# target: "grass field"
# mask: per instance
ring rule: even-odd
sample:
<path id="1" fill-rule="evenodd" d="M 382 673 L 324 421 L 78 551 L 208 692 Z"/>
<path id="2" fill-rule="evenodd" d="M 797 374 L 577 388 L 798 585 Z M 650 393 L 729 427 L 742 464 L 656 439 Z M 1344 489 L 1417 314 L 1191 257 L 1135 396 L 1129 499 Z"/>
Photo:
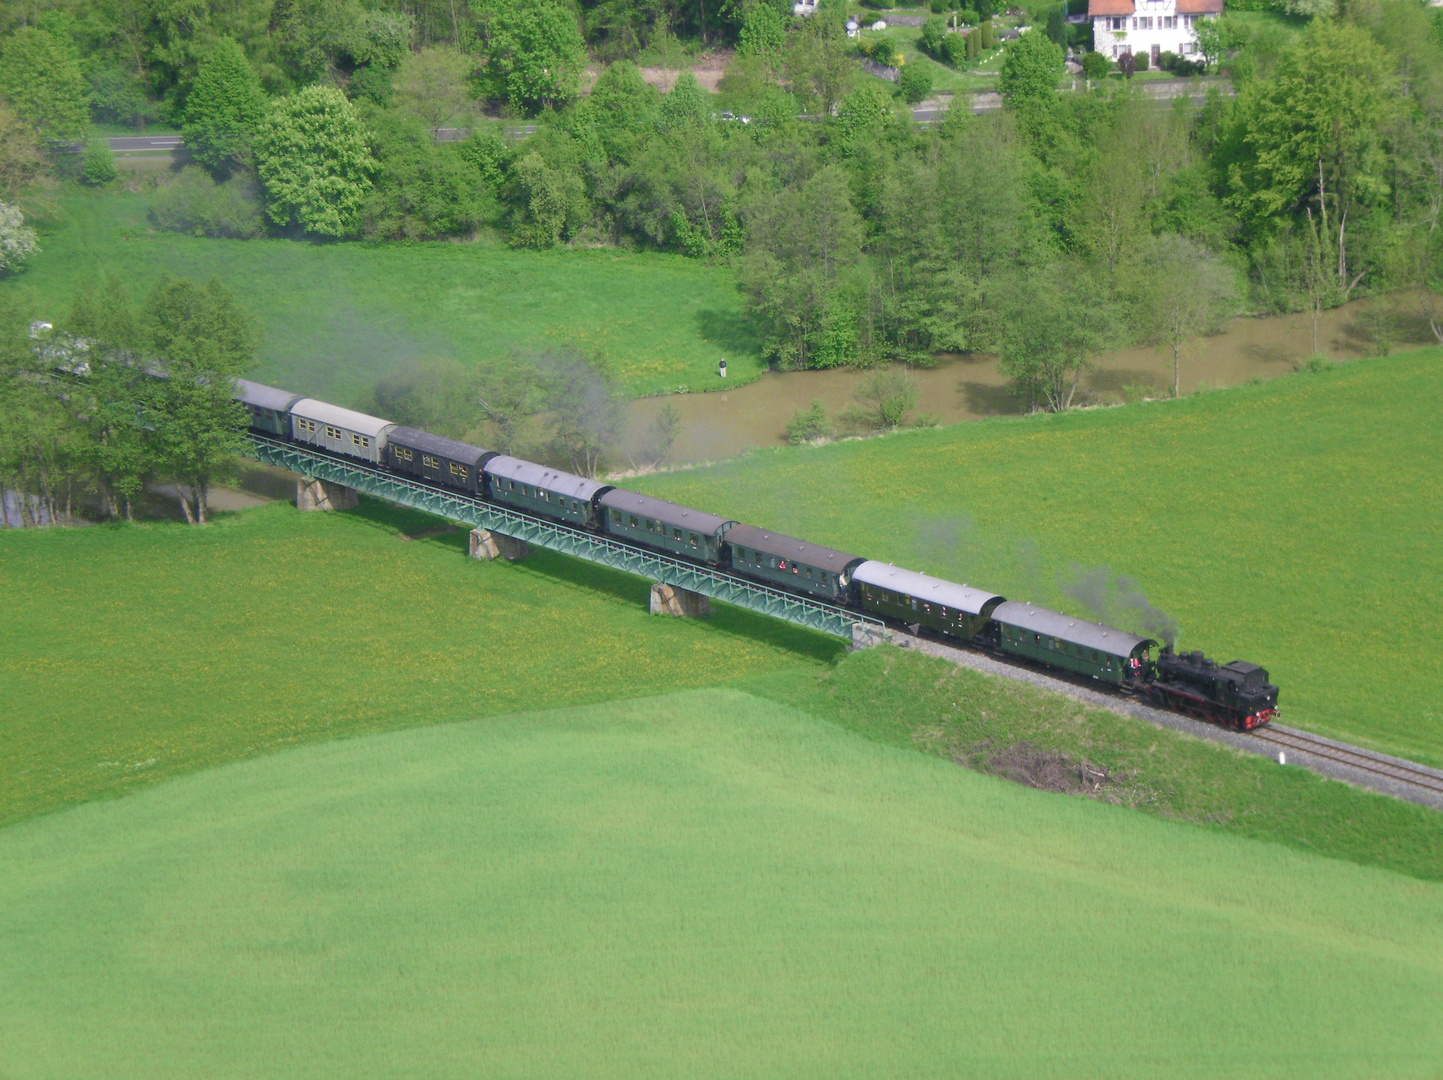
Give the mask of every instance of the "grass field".
<path id="1" fill-rule="evenodd" d="M 1443 1056 L 1443 887 L 1012 786 L 870 741 L 741 692 L 708 691 L 325 743 L 179 780 L 115 803 L 88 806 L 0 831 L 0 1035 L 7 1076 L 208 1077 L 474 1076 L 661 1077 L 1433 1077 Z"/>
<path id="2" fill-rule="evenodd" d="M 1437 404 L 1443 397 L 1443 349 L 1346 364 L 1333 370 L 1184 399 L 1044 417 L 989 421 L 880 439 L 765 452 L 731 463 L 627 481 L 642 490 L 863 554 L 1085 615 L 1090 608 L 1077 598 L 1095 592 L 1108 619 L 1139 624 L 1117 576 L 1130 577 L 1147 598 L 1180 621 L 1183 646 L 1263 664 L 1281 687 L 1285 720 L 1328 734 L 1443 765 L 1443 655 L 1437 647 L 1438 613 L 1443 607 L 1443 444 Z"/>
<path id="3" fill-rule="evenodd" d="M 799 709 L 875 739 L 990 771 L 1023 744 L 1101 767 L 1115 778 L 1094 796 L 1143 811 L 1433 880 L 1443 880 L 1443 815 L 1179 736 L 1050 694 L 890 649 L 842 657 L 841 643 L 721 606 L 709 621 L 679 621 L 646 615 L 647 583 L 537 551 L 525 563 L 481 565 L 464 557 L 463 534 L 422 516 L 365 503 L 357 513 L 302 515 L 280 504 L 223 518 L 211 527 L 152 526 L 0 533 L 0 593 L 7 597 L 6 633 L 0 641 L 0 825 L 127 792 L 214 765 L 260 756 L 300 744 L 554 705 L 621 699 L 683 688 L 731 686 Z"/>
<path id="4" fill-rule="evenodd" d="M 120 275 L 138 293 L 163 274 L 200 279 L 221 278 L 263 322 L 266 332 L 254 378 L 347 405 L 355 402 L 384 374 L 428 359 L 482 360 L 514 350 L 569 346 L 605 355 L 626 391 L 634 395 L 715 386 L 718 359 L 727 358 L 730 384 L 752 379 L 764 369 L 757 340 L 730 271 L 679 256 L 600 249 L 523 252 L 481 243 L 316 243 L 282 240 L 213 240 L 157 231 L 147 221 L 151 195 L 83 191 L 67 186 L 51 217 L 39 219 L 41 249 L 24 273 L 0 283 L 0 288 L 31 290 L 44 317 L 63 318 L 78 287 L 104 273 Z"/>
<path id="5" fill-rule="evenodd" d="M 648 583 L 538 551 L 523 564 L 484 564 L 466 559 L 464 531 L 405 542 L 401 537 L 435 531 L 436 519 L 367 504 L 360 514 L 301 514 L 282 504 L 223 519 L 204 531 L 168 526 L 39 531 L 0 530 L 0 587 L 6 624 L 0 646 L 0 823 L 132 789 L 164 777 L 301 742 L 531 708 L 711 685 L 784 667 L 818 669 L 841 648 L 838 642 L 727 608 L 707 621 L 662 620 L 647 615 Z"/>

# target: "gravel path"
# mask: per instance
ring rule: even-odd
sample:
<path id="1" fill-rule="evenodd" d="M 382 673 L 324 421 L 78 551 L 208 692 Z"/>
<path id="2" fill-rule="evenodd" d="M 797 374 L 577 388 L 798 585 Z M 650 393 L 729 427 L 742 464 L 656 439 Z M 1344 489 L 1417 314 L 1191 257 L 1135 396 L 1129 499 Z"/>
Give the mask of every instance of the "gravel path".
<path id="1" fill-rule="evenodd" d="M 1004 662 L 983 654 L 950 646 L 937 641 L 893 631 L 889 634 L 896 644 L 964 666 L 1064 694 L 1084 702 L 1198 737 L 1226 744 L 1238 750 L 1278 760 L 1280 747 L 1250 734 L 1233 731 L 1027 668 Z M 1325 776 L 1381 792 L 1431 808 L 1443 810 L 1443 791 L 1433 790 L 1289 746 L 1286 750 L 1286 766 L 1301 766 Z M 1336 741 L 1279 724 L 1271 724 L 1273 729 L 1320 744 L 1319 749 L 1333 748 L 1346 754 L 1421 773 L 1443 783 L 1443 771 Z"/>

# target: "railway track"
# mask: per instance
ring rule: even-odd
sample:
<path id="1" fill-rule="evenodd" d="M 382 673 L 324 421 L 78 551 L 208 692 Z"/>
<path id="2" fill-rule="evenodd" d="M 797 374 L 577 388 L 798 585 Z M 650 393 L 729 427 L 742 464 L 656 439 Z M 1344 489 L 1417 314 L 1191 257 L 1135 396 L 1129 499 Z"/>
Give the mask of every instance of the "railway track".
<path id="1" fill-rule="evenodd" d="M 1358 747 L 1340 745 L 1298 730 L 1270 725 L 1248 732 L 1252 737 L 1286 750 L 1304 753 L 1443 796 L 1443 776 L 1432 770 L 1373 753 Z"/>

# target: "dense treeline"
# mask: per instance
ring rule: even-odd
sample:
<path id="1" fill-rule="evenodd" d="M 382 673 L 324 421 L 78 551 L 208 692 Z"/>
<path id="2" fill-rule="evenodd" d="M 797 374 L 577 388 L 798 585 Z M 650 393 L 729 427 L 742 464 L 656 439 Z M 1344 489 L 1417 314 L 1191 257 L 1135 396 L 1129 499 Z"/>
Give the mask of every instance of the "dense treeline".
<path id="1" fill-rule="evenodd" d="M 146 487 L 161 478 L 175 480 L 177 497 L 188 522 L 204 524 L 208 518 L 208 489 L 227 476 L 242 445 L 246 423 L 245 411 L 234 399 L 233 379 L 250 369 L 258 339 L 254 324 L 220 282 L 201 285 L 185 280 L 162 280 L 137 309 L 116 279 L 81 292 L 64 327 L 29 326 L 13 300 L 0 305 L 0 491 L 17 494 L 15 506 L 21 525 L 68 520 L 93 496 L 104 516 L 129 518 Z"/>
<path id="2" fill-rule="evenodd" d="M 717 100 L 686 73 L 663 95 L 626 59 L 608 64 L 587 96 L 575 95 L 585 43 L 621 41 L 605 5 L 572 11 L 537 0 L 384 10 L 324 0 L 193 10 L 182 28 L 141 3 L 130 15 L 81 1 L 27 15 L 4 43 L 7 106 L 0 113 L 0 185 L 20 191 L 43 166 L 26 136 L 75 130 L 89 79 L 93 107 L 104 107 L 96 72 L 131 45 L 140 95 L 181 121 L 196 164 L 156 197 L 157 224 L 220 237 L 281 233 L 402 240 L 495 233 L 517 247 L 617 243 L 733 262 L 777 364 L 814 367 L 902 358 L 923 362 L 939 351 L 995 350 L 1037 406 L 1067 408 L 1089 354 L 1143 339 L 1180 347 L 1239 308 L 1321 311 L 1356 296 L 1414 295 L 1440 336 L 1443 318 L 1426 306 L 1443 260 L 1443 21 L 1417 0 L 1356 0 L 1297 34 L 1241 33 L 1225 19 L 1208 29 L 1209 47 L 1229 56 L 1237 97 L 1215 94 L 1205 106 L 1154 103 L 1120 80 L 1086 93 L 1057 94 L 1063 52 L 1040 30 L 1008 45 L 999 82 L 1004 113 L 977 119 L 964 106 L 924 131 L 879 81 L 862 78 L 835 3 L 800 21 L 760 4 L 658 13 L 701 34 L 732 26 L 740 43 Z M 437 141 L 434 132 L 475 107 L 479 94 L 539 111 L 537 133 L 521 141 L 487 128 L 463 142 Z M 1373 326 L 1385 346 L 1397 310 L 1380 300 Z M 632 48 L 651 31 L 632 26 Z"/>

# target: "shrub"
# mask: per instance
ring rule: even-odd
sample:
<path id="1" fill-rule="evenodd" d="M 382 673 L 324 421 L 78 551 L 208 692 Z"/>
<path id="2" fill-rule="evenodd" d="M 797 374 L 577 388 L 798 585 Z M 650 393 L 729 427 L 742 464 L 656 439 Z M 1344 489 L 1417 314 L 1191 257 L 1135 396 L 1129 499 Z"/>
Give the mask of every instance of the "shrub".
<path id="1" fill-rule="evenodd" d="M 1179 55 L 1173 52 L 1164 50 L 1159 54 L 1158 68 L 1164 71 L 1174 72 L 1180 59 Z"/>
<path id="2" fill-rule="evenodd" d="M 85 152 L 81 169 L 81 179 L 88 185 L 99 186 L 116 178 L 117 172 L 114 155 L 110 147 L 108 139 L 102 137 L 90 140 Z"/>
<path id="3" fill-rule="evenodd" d="M 980 57 L 981 51 L 981 34 L 979 30 L 975 29 L 966 35 L 965 42 L 965 56 L 968 61 L 975 61 Z"/>
<path id="4" fill-rule="evenodd" d="M 1118 69 L 1124 77 L 1131 78 L 1136 69 L 1136 59 L 1135 55 L 1129 52 L 1124 52 L 1118 57 L 1117 64 Z"/>
<path id="5" fill-rule="evenodd" d="M 1090 51 L 1083 56 L 1082 63 L 1083 73 L 1087 79 L 1095 81 L 1103 79 L 1113 67 L 1112 62 L 1102 54 L 1096 51 Z"/>
<path id="6" fill-rule="evenodd" d="M 967 26 L 976 26 L 980 21 L 978 14 L 975 10 L 967 9 L 960 12 L 959 19 L 960 23 Z"/>
<path id="7" fill-rule="evenodd" d="M 1147 71 L 1149 67 L 1149 54 L 1145 52 L 1141 52 L 1134 55 L 1135 71 Z"/>
<path id="8" fill-rule="evenodd" d="M 903 68 L 898 81 L 898 93 L 907 103 L 916 105 L 928 97 L 931 92 L 933 84 L 932 72 L 920 60 Z"/>
<path id="9" fill-rule="evenodd" d="M 994 26 L 989 16 L 980 23 L 980 39 L 979 46 L 982 51 L 986 51 L 995 47 L 996 39 Z"/>
<path id="10" fill-rule="evenodd" d="M 926 20 L 919 38 L 919 46 L 930 55 L 935 58 L 941 59 L 944 55 L 944 42 L 947 36 L 946 22 L 941 17 L 933 17 Z"/>
<path id="11" fill-rule="evenodd" d="M 868 48 L 869 57 L 875 62 L 884 66 L 896 66 L 898 57 L 894 45 L 890 37 L 881 37 L 872 42 Z"/>
<path id="12" fill-rule="evenodd" d="M 220 238 L 251 238 L 261 235 L 263 228 L 260 206 L 249 174 L 238 174 L 218 184 L 204 168 L 190 164 L 174 182 L 159 190 L 150 217 L 159 228 L 192 235 Z"/>
<path id="13" fill-rule="evenodd" d="M 968 55 L 967 39 L 970 35 L 964 35 L 956 33 L 946 35 L 943 45 L 945 61 L 955 67 L 963 65 Z"/>
<path id="14" fill-rule="evenodd" d="M 826 414 L 824 403 L 819 399 L 815 399 L 807 410 L 798 410 L 786 424 L 787 441 L 793 444 L 801 444 L 829 437 L 832 433 L 832 426 Z"/>
<path id="15" fill-rule="evenodd" d="M 929 8 L 935 15 L 943 15 L 951 10 L 951 5 L 950 0 L 930 0 Z"/>

